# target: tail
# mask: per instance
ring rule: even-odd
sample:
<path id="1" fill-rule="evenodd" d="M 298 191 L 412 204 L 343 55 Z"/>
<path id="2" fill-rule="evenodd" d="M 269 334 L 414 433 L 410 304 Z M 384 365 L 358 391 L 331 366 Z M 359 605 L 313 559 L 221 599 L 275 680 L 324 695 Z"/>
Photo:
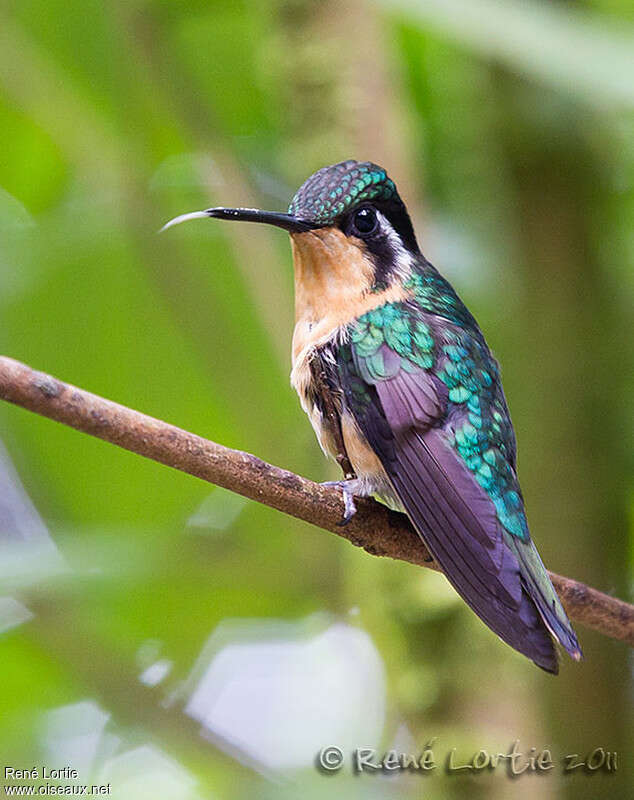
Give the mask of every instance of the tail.
<path id="1" fill-rule="evenodd" d="M 492 503 L 455 454 L 436 431 L 432 430 L 422 437 L 418 434 L 397 439 L 394 448 L 396 458 L 387 463 L 389 476 L 398 497 L 415 528 L 455 589 L 485 623 L 510 646 L 522 653 L 543 669 L 552 673 L 558 673 L 558 660 L 553 635 L 578 659 L 581 655 L 575 636 L 536 551 L 530 541 L 523 542 L 505 531 L 497 517 Z"/>
<path id="2" fill-rule="evenodd" d="M 507 534 L 506 541 L 519 562 L 521 578 L 526 590 L 537 609 L 544 623 L 550 632 L 575 661 L 579 661 L 583 656 L 577 637 L 562 605 L 536 548 L 531 540 L 526 541 Z"/>

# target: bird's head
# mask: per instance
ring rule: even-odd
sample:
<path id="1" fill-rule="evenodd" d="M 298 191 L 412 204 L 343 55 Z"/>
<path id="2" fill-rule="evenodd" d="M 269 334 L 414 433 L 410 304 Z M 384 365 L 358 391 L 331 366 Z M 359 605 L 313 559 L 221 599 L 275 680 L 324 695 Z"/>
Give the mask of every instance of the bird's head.
<path id="1" fill-rule="evenodd" d="M 308 178 L 293 197 L 287 213 L 271 212 L 246 208 L 213 208 L 180 216 L 168 222 L 164 229 L 190 219 L 208 217 L 228 220 L 266 223 L 287 230 L 291 235 L 296 276 L 308 291 L 317 290 L 327 282 L 348 282 L 354 286 L 356 292 L 379 291 L 408 278 L 413 260 L 419 251 L 409 214 L 397 191 L 396 187 L 384 169 L 372 163 L 349 160 L 321 169 Z"/>

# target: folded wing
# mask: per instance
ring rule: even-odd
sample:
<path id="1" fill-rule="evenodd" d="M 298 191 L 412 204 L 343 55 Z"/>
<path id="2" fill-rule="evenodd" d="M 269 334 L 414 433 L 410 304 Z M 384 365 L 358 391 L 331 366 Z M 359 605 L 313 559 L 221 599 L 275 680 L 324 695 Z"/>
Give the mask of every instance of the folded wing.
<path id="1" fill-rule="evenodd" d="M 551 631 L 573 655 L 579 652 L 578 643 L 526 529 L 515 538 L 500 520 L 500 510 L 456 446 L 454 434 L 467 414 L 466 406 L 452 402 L 450 388 L 432 371 L 395 354 L 385 341 L 370 354 L 352 343 L 341 347 L 339 361 L 345 402 L 383 466 L 412 523 L 458 593 L 493 631 L 509 644 L 549 672 L 558 672 L 558 662 Z"/>

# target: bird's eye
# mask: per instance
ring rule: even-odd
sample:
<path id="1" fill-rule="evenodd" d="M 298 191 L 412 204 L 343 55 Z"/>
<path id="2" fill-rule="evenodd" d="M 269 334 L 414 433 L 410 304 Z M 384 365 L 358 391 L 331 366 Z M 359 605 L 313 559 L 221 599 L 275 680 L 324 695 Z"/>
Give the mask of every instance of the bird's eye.
<path id="1" fill-rule="evenodd" d="M 376 212 L 371 208 L 365 207 L 357 210 L 352 216 L 351 223 L 351 231 L 354 235 L 367 236 L 373 233 L 378 228 L 378 220 Z"/>

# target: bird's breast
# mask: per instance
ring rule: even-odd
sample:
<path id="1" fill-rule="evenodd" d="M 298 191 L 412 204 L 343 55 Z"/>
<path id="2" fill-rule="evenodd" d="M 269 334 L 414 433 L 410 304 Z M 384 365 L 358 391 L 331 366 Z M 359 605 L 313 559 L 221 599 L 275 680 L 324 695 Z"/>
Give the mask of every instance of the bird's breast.
<path id="1" fill-rule="evenodd" d="M 298 394 L 302 408 L 308 416 L 324 454 L 334 459 L 338 456 L 336 424 L 338 426 L 341 413 L 341 398 L 339 386 L 332 386 L 332 370 L 329 370 L 331 378 L 329 382 L 325 375 L 325 364 L 322 367 L 323 349 L 329 345 L 328 341 L 321 347 L 306 345 L 294 354 L 291 375 L 291 384 Z M 327 400 L 336 413 L 336 419 L 326 413 Z M 324 396 L 325 389 L 331 393 L 330 399 Z M 320 380 L 316 379 L 321 373 L 325 376 Z"/>

